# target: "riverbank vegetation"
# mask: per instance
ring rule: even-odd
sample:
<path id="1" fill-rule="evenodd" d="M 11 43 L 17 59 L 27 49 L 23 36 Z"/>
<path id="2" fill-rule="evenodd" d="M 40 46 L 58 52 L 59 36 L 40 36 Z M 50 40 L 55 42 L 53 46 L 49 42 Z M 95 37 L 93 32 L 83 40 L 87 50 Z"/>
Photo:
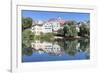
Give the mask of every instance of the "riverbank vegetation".
<path id="1" fill-rule="evenodd" d="M 89 39 L 90 35 L 90 29 L 88 21 L 87 23 L 81 22 L 81 25 L 76 24 L 76 22 L 74 21 L 72 21 L 66 24 L 65 22 L 63 29 L 59 29 L 57 33 L 57 35 L 64 37 L 68 37 L 66 38 L 70 37 L 68 38 L 81 37 L 88 37 Z"/>

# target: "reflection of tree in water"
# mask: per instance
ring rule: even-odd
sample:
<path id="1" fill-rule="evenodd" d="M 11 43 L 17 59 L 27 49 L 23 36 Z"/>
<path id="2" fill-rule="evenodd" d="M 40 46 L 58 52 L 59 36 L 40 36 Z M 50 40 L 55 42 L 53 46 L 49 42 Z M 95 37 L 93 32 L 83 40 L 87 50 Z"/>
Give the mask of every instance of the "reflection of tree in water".
<path id="1" fill-rule="evenodd" d="M 86 59 L 90 59 L 90 39 L 82 39 L 84 40 L 79 40 L 80 42 L 80 47 L 81 51 L 86 53 Z"/>
<path id="2" fill-rule="evenodd" d="M 33 53 L 32 48 L 23 48 L 22 51 L 23 56 L 24 55 L 31 56 Z"/>
<path id="3" fill-rule="evenodd" d="M 87 50 L 89 53 L 89 45 L 90 47 L 89 43 L 90 45 L 90 40 L 88 39 L 81 39 L 80 41 L 79 39 L 80 45 L 80 47 L 81 51 L 85 52 Z"/>
<path id="4" fill-rule="evenodd" d="M 64 43 L 65 47 L 64 47 L 66 52 L 70 55 L 74 56 L 77 52 L 77 48 L 76 47 L 78 43 L 78 41 L 76 40 L 73 41 L 72 39 L 71 41 L 69 40 Z"/>
<path id="5" fill-rule="evenodd" d="M 58 43 L 61 47 L 62 48 L 63 48 L 66 53 L 73 56 L 77 53 L 77 47 L 76 47 L 78 43 L 78 40 L 62 40 L 64 41 L 59 41 L 59 43 Z"/>
<path id="6" fill-rule="evenodd" d="M 69 40 L 64 42 L 64 46 L 65 52 L 72 56 L 74 56 L 77 52 L 76 45 L 77 47 L 78 41 L 76 40 Z"/>
<path id="7" fill-rule="evenodd" d="M 79 40 L 64 40 L 60 41 L 62 40 L 58 41 L 58 43 L 63 49 L 64 47 L 65 52 L 70 55 L 73 56 L 77 53 L 81 51 L 84 52 L 88 53 L 86 55 L 87 58 L 89 58 L 89 39 L 81 39 Z"/>

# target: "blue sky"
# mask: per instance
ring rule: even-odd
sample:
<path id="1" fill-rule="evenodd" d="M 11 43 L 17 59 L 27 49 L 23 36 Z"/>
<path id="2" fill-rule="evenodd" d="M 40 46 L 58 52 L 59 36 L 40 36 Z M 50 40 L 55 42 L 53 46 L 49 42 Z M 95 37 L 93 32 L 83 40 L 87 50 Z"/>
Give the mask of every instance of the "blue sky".
<path id="1" fill-rule="evenodd" d="M 25 17 L 30 17 L 35 20 L 41 20 L 45 21 L 51 19 L 52 18 L 56 18 L 60 17 L 65 20 L 74 20 L 78 22 L 81 21 L 85 21 L 90 20 L 90 14 L 88 13 L 82 13 L 76 12 L 78 13 L 74 12 L 60 12 L 46 11 L 41 11 L 27 10 L 22 10 L 22 16 Z"/>

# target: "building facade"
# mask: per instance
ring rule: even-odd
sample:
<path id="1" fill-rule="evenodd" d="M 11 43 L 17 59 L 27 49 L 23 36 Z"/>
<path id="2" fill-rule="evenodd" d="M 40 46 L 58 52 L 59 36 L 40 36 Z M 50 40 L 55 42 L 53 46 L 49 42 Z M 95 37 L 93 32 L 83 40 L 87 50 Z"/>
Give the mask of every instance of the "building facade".
<path id="1" fill-rule="evenodd" d="M 57 29 L 58 31 L 61 27 L 59 22 L 57 21 L 49 21 L 45 22 L 41 21 L 38 21 L 32 24 L 32 26 L 31 31 L 35 33 L 35 35 L 40 35 L 42 33 L 48 33 L 57 32 Z"/>

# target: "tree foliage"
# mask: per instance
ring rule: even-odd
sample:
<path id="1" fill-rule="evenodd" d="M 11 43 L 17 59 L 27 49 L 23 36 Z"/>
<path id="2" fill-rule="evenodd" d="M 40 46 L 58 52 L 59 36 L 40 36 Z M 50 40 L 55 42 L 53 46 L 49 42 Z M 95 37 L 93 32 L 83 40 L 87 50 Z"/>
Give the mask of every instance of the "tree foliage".
<path id="1" fill-rule="evenodd" d="M 59 29 L 57 32 L 58 35 L 64 35 L 64 33 L 63 29 Z M 66 31 L 66 28 L 65 29 Z"/>
<path id="2" fill-rule="evenodd" d="M 26 29 L 31 27 L 32 25 L 32 18 L 28 17 L 24 18 L 26 17 L 22 17 L 22 29 Z"/>
<path id="3" fill-rule="evenodd" d="M 31 42 L 34 41 L 34 33 L 30 32 L 32 31 L 27 29 L 23 31 L 22 34 L 22 45 L 23 49 L 25 46 L 26 48 L 31 47 Z"/>
<path id="4" fill-rule="evenodd" d="M 89 24 L 82 24 L 80 27 L 80 36 L 87 37 L 85 36 L 90 36 L 90 29 Z"/>
<path id="5" fill-rule="evenodd" d="M 64 36 L 72 36 L 70 37 L 77 36 L 78 35 L 78 31 L 76 29 L 75 22 L 69 22 L 67 25 L 66 23 L 63 29 L 64 32 Z"/>

